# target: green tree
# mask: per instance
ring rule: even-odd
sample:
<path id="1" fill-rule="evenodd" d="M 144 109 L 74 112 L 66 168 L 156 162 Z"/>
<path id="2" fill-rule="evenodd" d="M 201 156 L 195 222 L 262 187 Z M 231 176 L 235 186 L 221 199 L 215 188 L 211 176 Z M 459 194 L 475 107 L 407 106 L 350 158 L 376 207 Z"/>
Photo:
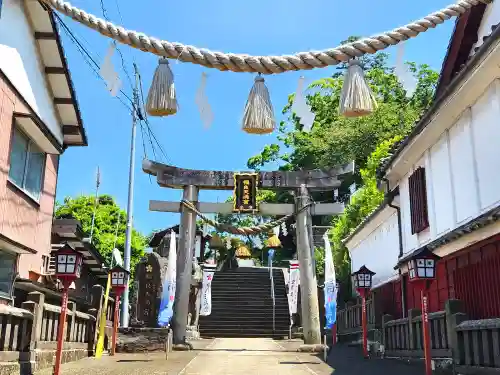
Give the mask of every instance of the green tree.
<path id="1" fill-rule="evenodd" d="M 94 227 L 92 235 L 92 243 L 100 253 L 110 264 L 113 248 L 116 247 L 123 254 L 125 244 L 126 222 L 126 212 L 119 207 L 111 196 L 107 195 L 99 195 L 96 211 Z M 92 219 L 95 203 L 95 196 L 91 195 L 83 195 L 75 198 L 70 197 L 66 197 L 62 204 L 57 203 L 55 213 L 56 218 L 73 218 L 80 221 L 85 237 L 90 237 Z M 148 242 L 146 237 L 134 229 L 132 233 L 131 256 L 131 271 L 134 272 L 135 266 L 143 255 Z"/>
<path id="2" fill-rule="evenodd" d="M 343 241 L 352 231 L 384 201 L 385 193 L 377 187 L 377 170 L 382 160 L 388 157 L 394 144 L 402 139 L 402 136 L 397 136 L 381 143 L 367 160 L 365 168 L 361 169 L 362 187 L 353 194 L 349 203 L 342 214 L 334 218 L 332 222 L 333 226 L 329 233 L 329 238 L 332 244 L 332 251 L 337 275 L 337 279 L 343 282 L 345 286 L 349 285 L 350 280 L 351 264 L 348 250 Z M 351 297 L 349 288 L 343 287 L 341 298 L 345 300 Z"/>

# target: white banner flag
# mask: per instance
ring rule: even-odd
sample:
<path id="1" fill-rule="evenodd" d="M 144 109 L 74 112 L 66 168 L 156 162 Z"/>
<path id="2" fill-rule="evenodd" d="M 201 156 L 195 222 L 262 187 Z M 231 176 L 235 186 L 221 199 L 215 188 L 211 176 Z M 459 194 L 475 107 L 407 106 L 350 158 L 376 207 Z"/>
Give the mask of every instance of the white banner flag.
<path id="1" fill-rule="evenodd" d="M 204 270 L 203 273 L 202 290 L 201 299 L 200 316 L 207 316 L 211 314 L 212 303 L 211 302 L 211 284 L 213 279 L 214 271 Z"/>
<path id="2" fill-rule="evenodd" d="M 290 315 L 297 314 L 298 296 L 298 290 L 300 282 L 300 278 L 299 263 L 297 262 L 290 263 L 289 279 L 289 283 L 288 298 Z"/>
<path id="3" fill-rule="evenodd" d="M 167 270 L 163 284 L 162 296 L 160 304 L 160 309 L 158 319 L 158 323 L 160 327 L 164 327 L 168 325 L 173 315 L 173 307 L 175 299 L 176 285 L 176 274 L 177 276 L 176 267 L 177 258 L 176 241 L 176 235 L 174 231 L 171 231 L 170 243 Z"/>

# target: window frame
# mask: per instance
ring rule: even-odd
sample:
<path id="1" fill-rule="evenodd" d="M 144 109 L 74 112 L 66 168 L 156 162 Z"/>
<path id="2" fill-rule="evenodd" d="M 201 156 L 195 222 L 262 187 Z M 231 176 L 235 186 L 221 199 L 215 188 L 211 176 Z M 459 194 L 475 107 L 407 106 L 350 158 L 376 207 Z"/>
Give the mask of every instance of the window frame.
<path id="1" fill-rule="evenodd" d="M 424 167 L 420 166 L 414 170 L 414 172 L 408 177 L 408 188 L 410 207 L 410 214 L 411 234 L 417 234 L 429 228 L 429 221 L 427 187 L 426 171 Z"/>
<path id="2" fill-rule="evenodd" d="M 38 204 L 42 196 L 45 176 L 45 172 L 47 160 L 47 153 L 41 148 L 37 144 L 24 130 L 15 124 L 13 124 L 11 139 L 10 149 L 9 154 L 9 172 L 7 177 L 8 181 L 24 194 L 32 200 Z M 33 145 L 39 149 L 44 156 L 43 161 L 41 168 L 40 181 L 39 192 L 39 196 L 37 197 L 30 193 L 25 186 L 28 173 L 31 151 Z M 14 137 L 16 136 L 16 132 L 18 133 L 27 140 L 27 149 L 25 150 L 26 156 L 23 172 L 22 183 L 21 185 L 16 182 L 10 175 L 10 171 L 12 163 L 12 154 L 14 146 Z"/>
<path id="3" fill-rule="evenodd" d="M 12 300 L 13 299 L 14 291 L 14 285 L 18 275 L 18 270 L 19 254 L 8 251 L 2 248 L 0 248 L 0 255 L 5 254 L 11 256 L 13 259 L 12 276 L 10 280 L 10 288 L 9 292 L 5 292 L 1 290 L 0 291 L 0 299 L 8 300 Z"/>

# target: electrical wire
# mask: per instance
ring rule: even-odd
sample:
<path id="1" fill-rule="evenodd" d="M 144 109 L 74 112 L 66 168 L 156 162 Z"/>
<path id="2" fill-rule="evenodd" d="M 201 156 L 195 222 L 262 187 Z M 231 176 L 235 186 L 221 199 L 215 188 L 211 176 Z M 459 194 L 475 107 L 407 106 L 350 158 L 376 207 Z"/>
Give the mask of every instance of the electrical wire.
<path id="1" fill-rule="evenodd" d="M 125 63 L 124 55 L 119 47 L 118 43 L 114 40 L 113 39 L 113 44 L 116 50 L 120 57 L 122 69 L 124 72 L 126 76 L 131 89 L 133 92 L 133 86 L 131 77 Z M 104 0 L 100 0 L 100 4 L 103 16 L 104 17 L 106 21 L 110 22 L 110 20 L 107 14 L 107 11 L 104 5 Z M 115 0 L 115 3 L 117 8 L 121 23 L 124 24 L 119 7 L 118 2 Z"/>
<path id="2" fill-rule="evenodd" d="M 106 85 L 106 82 L 99 72 L 100 68 L 99 64 L 95 60 L 89 51 L 80 41 L 64 21 L 55 12 L 54 14 L 58 23 L 75 46 L 82 56 L 85 63 L 89 66 L 96 76 L 98 78 Z M 158 140 L 147 118 L 143 116 L 140 107 L 137 110 L 140 121 L 141 131 L 143 137 L 148 139 L 154 155 L 156 155 L 156 148 L 158 148 L 165 159 L 169 162 L 170 159 L 161 144 Z M 121 88 L 119 92 L 124 98 L 120 97 L 119 95 L 115 96 L 128 111 L 132 112 L 133 108 L 133 100 Z M 142 107 L 144 107 L 144 98 L 142 86 L 142 80 L 139 73 L 140 91 L 141 93 Z M 143 143 L 144 152 L 147 158 L 147 149 L 145 143 Z M 130 104 L 130 105 L 124 101 L 126 99 Z"/>
<path id="3" fill-rule="evenodd" d="M 82 56 L 85 62 L 91 69 L 98 78 L 107 86 L 106 82 L 99 72 L 100 68 L 99 66 L 87 49 L 85 48 L 75 35 L 58 15 L 54 12 L 57 22 L 75 46 Z M 119 93 L 129 101 L 130 105 L 125 102 L 124 99 L 119 96 L 115 96 L 131 113 L 132 109 L 131 105 L 133 103 L 132 99 L 122 90 L 119 90 Z"/>

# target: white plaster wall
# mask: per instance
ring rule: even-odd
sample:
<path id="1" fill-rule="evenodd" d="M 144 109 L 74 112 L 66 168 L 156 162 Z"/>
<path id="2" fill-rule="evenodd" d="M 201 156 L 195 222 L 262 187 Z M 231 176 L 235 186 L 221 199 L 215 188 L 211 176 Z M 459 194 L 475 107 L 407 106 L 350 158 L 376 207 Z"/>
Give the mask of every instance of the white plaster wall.
<path id="1" fill-rule="evenodd" d="M 39 56 L 33 31 L 24 10 L 23 1 L 17 0 L 3 0 L 2 13 L 0 20 L 0 68 L 37 114 L 45 123 L 58 141 L 62 144 L 63 140 L 62 130 L 56 116 L 52 97 L 49 92 L 45 78 L 44 70 Z"/>
<path id="2" fill-rule="evenodd" d="M 478 30 L 478 40 L 472 49 L 470 55 L 474 55 L 474 48 L 479 46 L 483 44 L 483 37 L 488 35 L 492 33 L 491 27 L 496 24 L 500 22 L 500 2 L 494 1 L 487 5 L 486 9 L 481 22 L 480 26 Z"/>
<path id="3" fill-rule="evenodd" d="M 350 251 L 353 272 L 357 270 L 362 266 L 365 265 L 371 270 L 376 273 L 373 279 L 373 285 L 381 284 L 387 281 L 398 273 L 393 269 L 397 262 L 399 253 L 398 227 L 397 222 L 397 213 L 396 209 L 388 208 L 394 211 L 389 217 L 378 226 L 362 240 L 351 248 Z"/>
<path id="4" fill-rule="evenodd" d="M 404 253 L 410 252 L 441 236 L 500 204 L 500 174 L 498 168 L 500 157 L 500 84 L 497 80 L 492 83 L 471 108 L 463 112 L 451 128 L 445 131 L 436 143 L 425 152 L 421 159 L 400 182 L 400 193 L 403 228 Z M 408 178 L 419 165 L 426 167 L 426 180 L 429 222 L 429 228 L 418 234 L 411 234 Z"/>

